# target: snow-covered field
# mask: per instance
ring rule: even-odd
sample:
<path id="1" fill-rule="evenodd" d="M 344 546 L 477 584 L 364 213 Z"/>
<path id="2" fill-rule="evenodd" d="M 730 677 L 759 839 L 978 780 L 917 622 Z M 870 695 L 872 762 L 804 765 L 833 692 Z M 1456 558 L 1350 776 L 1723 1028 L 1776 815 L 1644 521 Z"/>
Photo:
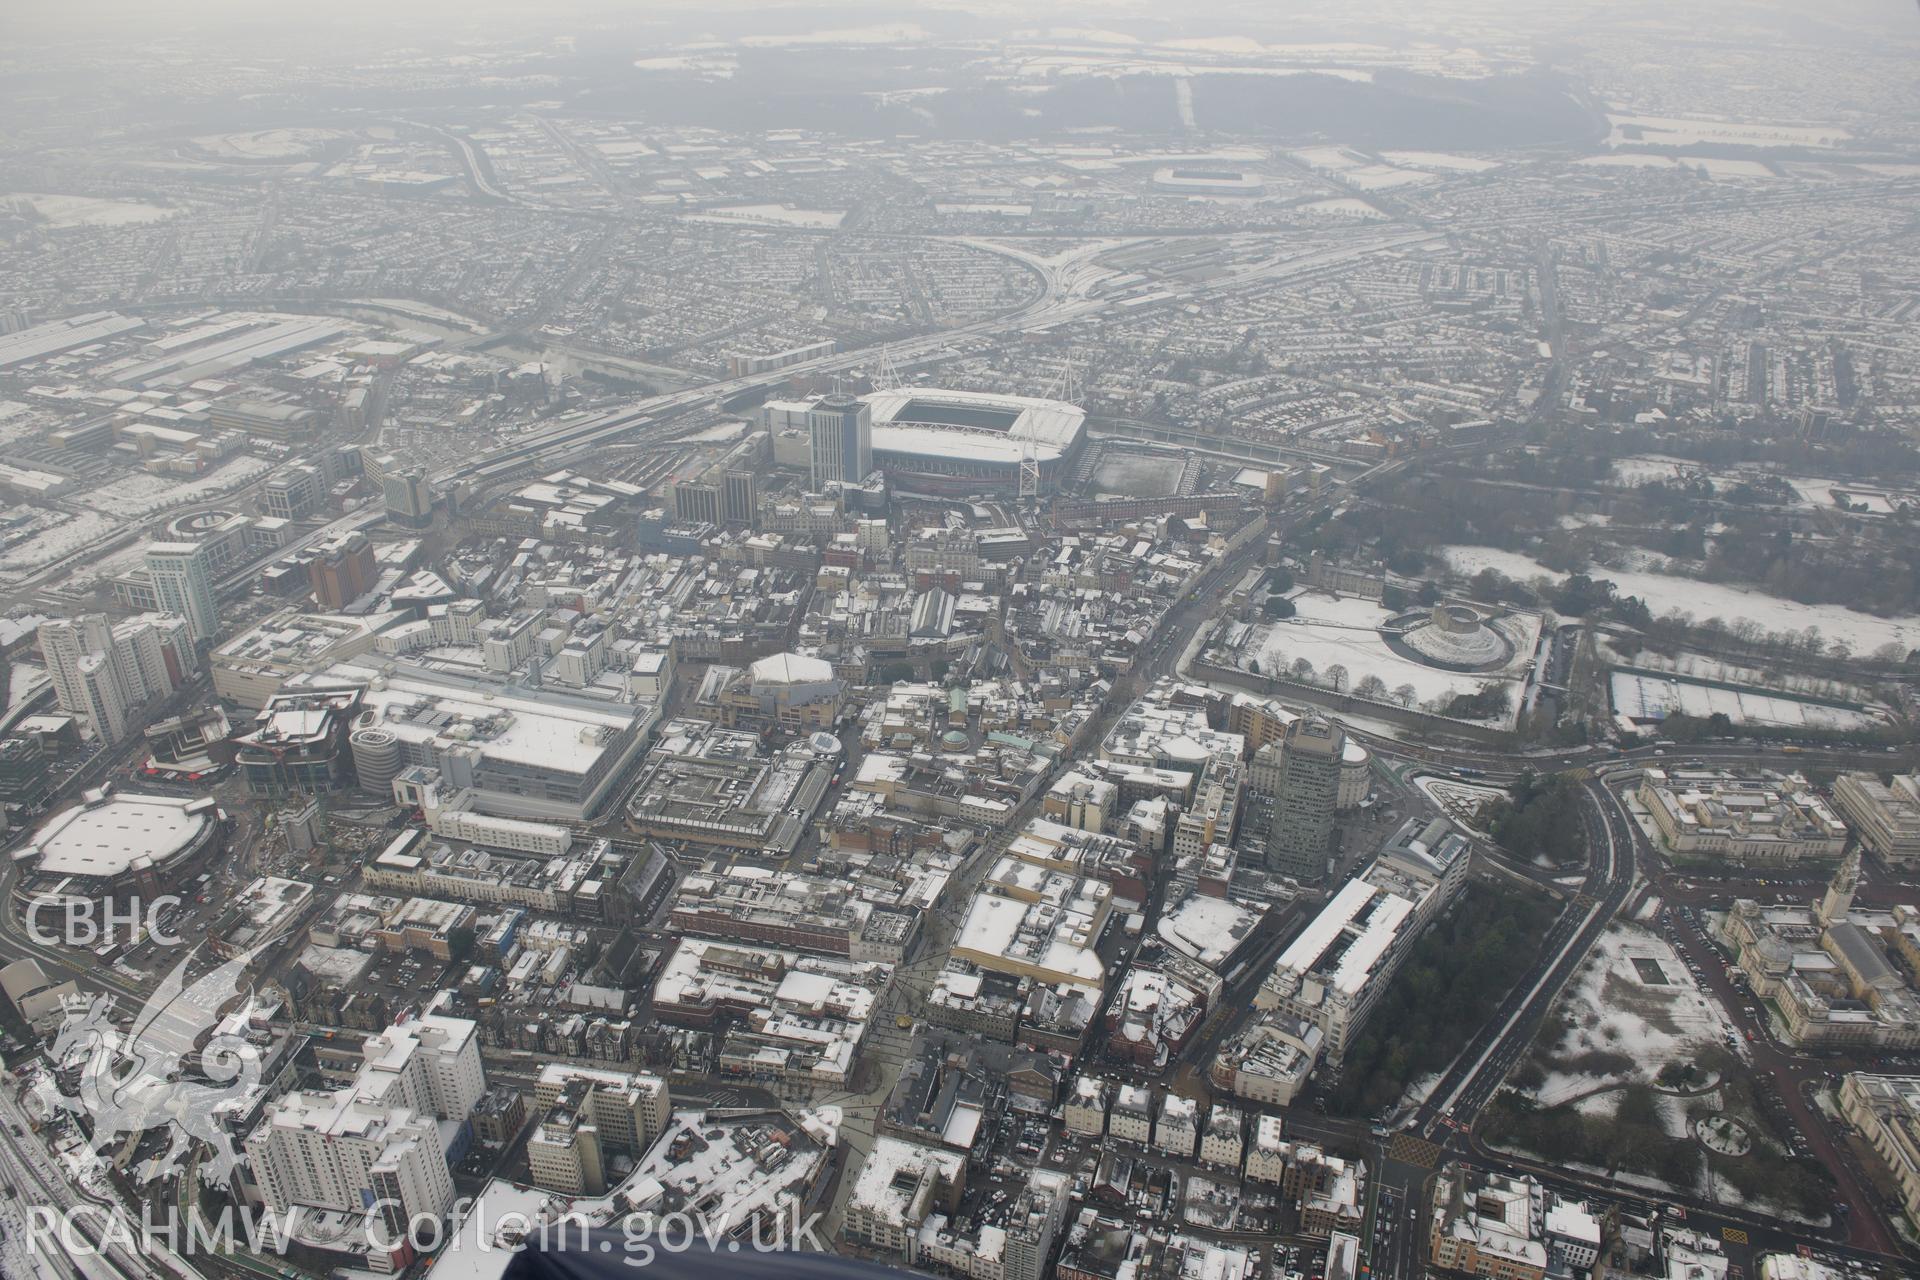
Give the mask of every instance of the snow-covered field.
<path id="1" fill-rule="evenodd" d="M 1888 515 L 1901 504 L 1919 501 L 1912 493 L 1870 484 L 1861 485 L 1815 476 L 1782 476 L 1756 468 L 1710 469 L 1689 461 L 1651 453 L 1618 459 L 1613 463 L 1613 482 L 1626 488 L 1653 481 L 1673 480 L 1703 474 L 1716 488 L 1725 489 L 1742 483 L 1768 479 L 1783 479 L 1792 490 L 1799 505 L 1817 509 L 1833 509 L 1839 505 L 1839 495 L 1844 494 L 1869 514 Z M 1726 162 L 1735 164 L 1749 164 L 1754 162 Z"/>
<path id="2" fill-rule="evenodd" d="M 1884 618 L 1833 605 L 1807 605 L 1735 586 L 1654 573 L 1595 568 L 1592 577 L 1614 581 L 1621 595 L 1642 597 L 1656 616 L 1674 610 L 1685 611 L 1697 621 L 1716 616 L 1730 623 L 1748 617 L 1768 632 L 1803 631 L 1815 626 L 1826 640 L 1844 639 L 1858 653 L 1868 653 L 1890 642 L 1907 648 L 1920 647 L 1920 617 Z M 1440 554 L 1456 572 L 1471 574 L 1487 567 L 1524 582 L 1540 576 L 1562 578 L 1527 555 L 1488 547 L 1456 545 L 1440 548 Z"/>
<path id="3" fill-rule="evenodd" d="M 1799 700 L 1785 696 L 1727 689 L 1676 678 L 1615 671 L 1611 676 L 1612 701 L 1616 710 L 1635 719 L 1661 718 L 1676 713 L 1703 718 L 1721 712 L 1736 724 L 1800 727 L 1847 730 L 1867 727 L 1874 723 L 1874 717 L 1864 712 Z"/>
<path id="4" fill-rule="evenodd" d="M 1760 147 L 1831 147 L 1851 137 L 1847 129 L 1834 126 L 1814 126 L 1732 121 L 1699 117 L 1667 117 L 1608 113 L 1612 130 L 1606 144 L 1611 147 L 1630 145 L 1685 146 L 1706 144 Z"/>
<path id="5" fill-rule="evenodd" d="M 1392 164 L 1424 169 L 1437 169 L 1458 172 L 1472 173 L 1481 172 L 1500 167 L 1503 162 L 1447 153 L 1424 151 L 1387 151 L 1380 153 L 1385 160 Z"/>
<path id="6" fill-rule="evenodd" d="M 1351 691 L 1369 676 L 1377 676 L 1389 690 L 1385 701 L 1402 702 L 1399 690 L 1410 689 L 1415 706 L 1443 702 L 1456 694 L 1473 693 L 1490 680 L 1509 682 L 1513 695 L 1509 722 L 1522 702 L 1524 670 L 1538 642 L 1541 619 L 1533 614 L 1514 615 L 1501 621 L 1515 645 L 1514 659 L 1498 673 L 1458 673 L 1438 669 L 1402 656 L 1390 648 L 1377 629 L 1394 615 L 1377 602 L 1363 598 L 1331 595 L 1321 591 L 1299 590 L 1290 597 L 1297 610 L 1295 618 L 1230 630 L 1229 643 L 1239 639 L 1238 660 L 1243 667 L 1251 660 L 1262 674 L 1286 675 L 1296 661 L 1304 659 L 1313 669 L 1308 681 L 1327 684 L 1331 667 L 1345 667 L 1344 689 Z"/>
<path id="7" fill-rule="evenodd" d="M 1367 165 L 1362 167 L 1345 170 L 1339 174 L 1342 181 L 1366 191 L 1378 190 L 1430 181 L 1433 175 L 1417 170 L 1401 169 L 1386 165 Z"/>
<path id="8" fill-rule="evenodd" d="M 1780 177 L 1771 167 L 1759 161 L 1705 156 L 1681 156 L 1679 161 L 1687 167 L 1704 170 L 1715 179 L 1744 178 L 1771 180 Z"/>
<path id="9" fill-rule="evenodd" d="M 1597 654 L 1610 663 L 1705 681 L 1751 686 L 1794 695 L 1863 703 L 1871 700 L 1871 691 L 1849 683 L 1769 670 L 1722 660 L 1687 650 L 1667 654 L 1618 642 L 1611 636 L 1602 636 L 1597 643 Z"/>
<path id="10" fill-rule="evenodd" d="M 1702 470 L 1699 465 L 1685 460 L 1661 455 L 1640 455 L 1616 459 L 1613 463 L 1613 480 L 1620 485 L 1633 486 L 1650 482 L 1676 479 L 1682 475 Z"/>
<path id="11" fill-rule="evenodd" d="M 18 706 L 30 700 L 52 683 L 44 667 L 37 664 L 23 661 L 15 661 L 9 665 L 9 672 L 6 707 Z"/>
<path id="12" fill-rule="evenodd" d="M 192 139 L 194 145 L 209 154 L 220 158 L 250 161 L 290 160 L 306 157 L 343 135 L 336 130 L 321 128 L 281 128 L 200 136 Z"/>
<path id="13" fill-rule="evenodd" d="M 1728 159 L 1716 157 L 1635 153 L 1612 153 L 1585 157 L 1575 162 L 1582 166 L 1672 169 L 1690 169 L 1716 180 L 1739 179 L 1773 180 L 1781 176 L 1768 166 L 1757 161 Z"/>
<path id="14" fill-rule="evenodd" d="M 179 210 L 136 201 L 108 199 L 77 195 L 23 192 L 17 192 L 0 196 L 0 201 L 25 203 L 55 228 L 122 226 L 156 221 L 173 216 Z"/>
<path id="15" fill-rule="evenodd" d="M 1725 1042 L 1726 1031 L 1733 1025 L 1715 1000 L 1693 981 L 1685 963 L 1665 940 L 1641 927 L 1616 921 L 1605 931 L 1555 1004 L 1557 1009 L 1571 1011 L 1571 1028 L 1557 1045 L 1544 1046 L 1555 1058 L 1570 1059 L 1595 1050 L 1625 1055 L 1633 1064 L 1624 1071 L 1590 1074 L 1554 1070 L 1532 1095 L 1541 1108 L 1553 1106 L 1623 1083 L 1652 1082 L 1667 1063 L 1689 1061 L 1701 1050 Z M 1650 982 L 1634 960 L 1649 961 L 1666 981 Z"/>
<path id="16" fill-rule="evenodd" d="M 143 472 L 135 472 L 84 493 L 74 495 L 74 501 L 81 505 L 118 516 L 138 518 L 233 490 L 271 470 L 272 464 L 264 459 L 240 457 L 205 475 L 186 480 Z"/>
<path id="17" fill-rule="evenodd" d="M 1134 496 L 1158 496 L 1172 493 L 1181 473 L 1181 461 L 1177 458 L 1109 450 L 1102 457 L 1092 476 L 1092 486 L 1098 493 Z"/>
<path id="18" fill-rule="evenodd" d="M 845 218 L 845 211 L 802 208 L 776 204 L 756 204 L 716 207 L 700 215 L 690 215 L 691 220 L 710 221 L 749 221 L 815 229 L 833 229 Z"/>
<path id="19" fill-rule="evenodd" d="M 1606 154 L 1583 157 L 1573 163 L 1583 166 L 1613 168 L 1656 168 L 1669 169 L 1677 167 L 1677 162 L 1670 156 L 1639 153 Z"/>
<path id="20" fill-rule="evenodd" d="M 1301 149 L 1290 153 L 1294 159 L 1313 168 L 1322 169 L 1341 170 L 1359 167 L 1366 163 L 1364 158 L 1340 146 L 1322 146 Z"/>
<path id="21" fill-rule="evenodd" d="M 89 511 L 73 515 L 0 553 L 0 579 L 16 578 L 54 562 L 108 536 L 121 527 L 123 523 L 102 513 Z"/>
<path id="22" fill-rule="evenodd" d="M 1386 217 L 1380 210 L 1363 200 L 1351 196 L 1313 201 L 1298 206 L 1299 211 L 1317 215 L 1377 220 Z"/>

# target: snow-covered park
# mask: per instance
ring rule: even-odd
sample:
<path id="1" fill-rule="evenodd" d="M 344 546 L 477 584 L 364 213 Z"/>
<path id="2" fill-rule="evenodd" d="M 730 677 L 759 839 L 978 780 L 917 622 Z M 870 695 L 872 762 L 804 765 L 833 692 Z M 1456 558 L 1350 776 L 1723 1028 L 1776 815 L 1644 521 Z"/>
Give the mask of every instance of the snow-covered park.
<path id="1" fill-rule="evenodd" d="M 1845 640 L 1856 653 L 1869 653 L 1891 642 L 1909 649 L 1920 646 L 1920 617 L 1885 618 L 1835 605 L 1808 605 L 1741 587 L 1652 572 L 1595 568 L 1589 576 L 1613 581 L 1620 595 L 1640 597 L 1656 616 L 1677 610 L 1691 615 L 1696 621 L 1717 616 L 1729 622 L 1750 618 L 1768 633 L 1817 629 L 1827 641 Z M 1564 577 L 1524 554 L 1479 545 L 1454 545 L 1440 548 L 1440 554 L 1455 572 L 1471 575 L 1487 567 L 1522 582 L 1543 576 L 1557 581 Z"/>
<path id="2" fill-rule="evenodd" d="M 1302 588 L 1288 597 L 1297 611 L 1292 618 L 1250 624 L 1230 623 L 1217 632 L 1214 641 L 1226 663 L 1250 672 L 1285 677 L 1353 693 L 1382 703 L 1442 711 L 1454 695 L 1473 694 L 1490 682 L 1511 686 L 1508 710 L 1499 723 L 1511 724 L 1522 702 L 1525 682 L 1539 639 L 1543 619 L 1537 614 L 1514 612 L 1491 620 L 1485 627 L 1505 639 L 1512 655 L 1497 669 L 1475 672 L 1449 671 L 1411 657 L 1391 646 L 1381 628 L 1400 615 L 1371 599 Z"/>
<path id="3" fill-rule="evenodd" d="M 1694 981 L 1685 963 L 1662 937 L 1638 925 L 1616 922 L 1606 930 L 1557 1001 L 1547 1028 L 1564 1028 L 1556 1043 L 1538 1043 L 1536 1053 L 1548 1067 L 1546 1082 L 1531 1093 L 1542 1108 L 1557 1105 L 1628 1083 L 1652 1083 L 1668 1063 L 1685 1063 L 1713 1045 L 1726 1046 L 1733 1024 L 1715 998 Z"/>

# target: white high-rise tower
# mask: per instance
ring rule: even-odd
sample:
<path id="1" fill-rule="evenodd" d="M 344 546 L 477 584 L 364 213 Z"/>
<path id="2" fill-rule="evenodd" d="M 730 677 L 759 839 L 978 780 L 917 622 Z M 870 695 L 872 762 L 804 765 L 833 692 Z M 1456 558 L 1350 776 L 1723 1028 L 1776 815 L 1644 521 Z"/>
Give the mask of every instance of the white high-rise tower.
<path id="1" fill-rule="evenodd" d="M 185 617 L 195 641 L 210 641 L 216 636 L 219 624 L 208 551 L 203 544 L 188 542 L 154 542 L 147 547 L 145 559 L 160 609 Z"/>

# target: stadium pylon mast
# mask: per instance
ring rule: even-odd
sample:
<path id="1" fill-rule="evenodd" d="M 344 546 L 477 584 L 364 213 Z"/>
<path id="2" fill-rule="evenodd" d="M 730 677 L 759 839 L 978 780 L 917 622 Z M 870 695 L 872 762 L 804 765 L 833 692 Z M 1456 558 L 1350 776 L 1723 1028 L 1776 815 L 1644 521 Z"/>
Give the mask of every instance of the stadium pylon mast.
<path id="1" fill-rule="evenodd" d="M 903 382 L 891 354 L 891 345 L 884 345 L 880 354 L 879 368 L 873 379 L 873 388 L 877 391 L 887 391 L 897 389 Z"/>
<path id="2" fill-rule="evenodd" d="M 1069 404 L 1080 405 L 1083 393 L 1078 369 L 1070 356 L 1063 364 L 1059 372 L 1047 389 L 1044 398 L 1056 400 Z"/>

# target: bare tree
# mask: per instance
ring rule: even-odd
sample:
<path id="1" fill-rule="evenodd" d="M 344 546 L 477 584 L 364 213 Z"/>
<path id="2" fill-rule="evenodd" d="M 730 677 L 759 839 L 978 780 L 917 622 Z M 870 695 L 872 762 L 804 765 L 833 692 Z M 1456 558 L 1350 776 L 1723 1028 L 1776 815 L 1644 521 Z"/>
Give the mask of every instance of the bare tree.
<path id="1" fill-rule="evenodd" d="M 1348 670 L 1341 664 L 1334 664 L 1326 670 L 1327 682 L 1335 691 L 1344 692 L 1347 686 Z"/>

